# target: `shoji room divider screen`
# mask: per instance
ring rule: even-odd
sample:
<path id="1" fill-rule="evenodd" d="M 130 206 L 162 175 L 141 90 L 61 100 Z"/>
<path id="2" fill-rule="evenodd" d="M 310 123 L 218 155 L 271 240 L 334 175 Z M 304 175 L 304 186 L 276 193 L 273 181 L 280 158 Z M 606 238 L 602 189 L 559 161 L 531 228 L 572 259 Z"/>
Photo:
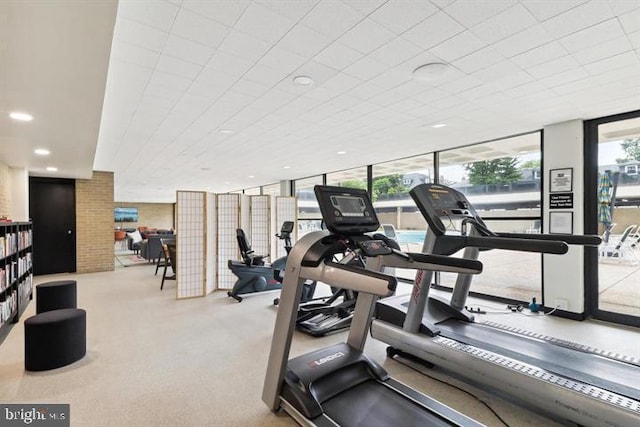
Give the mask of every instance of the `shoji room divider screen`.
<path id="1" fill-rule="evenodd" d="M 241 200 L 239 194 L 217 194 L 217 289 L 232 289 L 236 279 L 227 266 L 228 260 L 239 260 L 239 250 L 236 235 L 236 229 L 240 227 L 240 210 Z"/>
<path id="2" fill-rule="evenodd" d="M 176 248 L 176 279 L 177 299 L 205 296 L 206 288 L 205 284 L 206 272 L 206 250 L 207 212 L 207 196 L 206 192 L 182 191 L 177 191 L 177 225 Z"/>
<path id="3" fill-rule="evenodd" d="M 270 206 L 270 196 L 266 195 L 250 196 L 250 241 L 253 251 L 259 255 L 270 255 L 268 261 L 271 262 L 277 258 L 271 252 L 271 236 L 270 217 L 271 213 Z"/>

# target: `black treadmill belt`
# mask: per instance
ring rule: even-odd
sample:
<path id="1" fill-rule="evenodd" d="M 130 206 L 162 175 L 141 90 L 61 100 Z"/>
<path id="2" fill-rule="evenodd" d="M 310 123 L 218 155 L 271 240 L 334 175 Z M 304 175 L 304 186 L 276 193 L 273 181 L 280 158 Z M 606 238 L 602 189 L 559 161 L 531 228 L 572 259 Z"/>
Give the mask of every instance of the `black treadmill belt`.
<path id="1" fill-rule="evenodd" d="M 427 410 L 420 405 L 374 380 L 369 380 L 354 387 L 328 400 L 322 404 L 325 414 L 339 425 L 349 426 L 380 427 L 398 426 L 407 427 L 447 426 L 456 425 Z"/>
<path id="2" fill-rule="evenodd" d="M 524 337 L 508 333 L 488 327 L 452 320 L 448 320 L 438 324 L 443 336 L 523 361 L 563 376 L 575 379 L 640 401 L 640 391 L 637 386 L 640 382 L 640 368 L 596 355 L 581 352 L 547 343 L 543 343 Z"/>

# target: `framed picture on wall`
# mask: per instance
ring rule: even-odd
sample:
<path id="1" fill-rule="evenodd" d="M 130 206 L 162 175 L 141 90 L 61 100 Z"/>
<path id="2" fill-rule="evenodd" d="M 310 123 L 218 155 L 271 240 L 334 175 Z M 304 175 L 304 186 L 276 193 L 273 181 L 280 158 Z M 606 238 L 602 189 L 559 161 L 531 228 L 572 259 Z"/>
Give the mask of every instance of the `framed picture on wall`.
<path id="1" fill-rule="evenodd" d="M 550 187 L 549 191 L 552 193 L 559 192 L 572 192 L 572 180 L 573 168 L 564 168 L 562 169 L 550 169 Z"/>

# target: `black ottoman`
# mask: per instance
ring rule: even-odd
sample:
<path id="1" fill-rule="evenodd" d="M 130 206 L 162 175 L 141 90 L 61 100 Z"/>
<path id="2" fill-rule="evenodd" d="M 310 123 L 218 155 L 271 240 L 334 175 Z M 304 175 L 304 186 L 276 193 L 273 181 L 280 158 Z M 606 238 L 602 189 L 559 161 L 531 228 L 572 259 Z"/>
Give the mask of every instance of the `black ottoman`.
<path id="1" fill-rule="evenodd" d="M 36 286 L 36 313 L 38 314 L 53 310 L 71 308 L 77 308 L 76 280 L 63 280 L 43 283 Z"/>
<path id="2" fill-rule="evenodd" d="M 49 311 L 30 317 L 24 321 L 25 341 L 25 370 L 30 371 L 40 371 L 53 369 L 68 365 L 82 358 L 86 353 L 86 314 L 85 310 L 73 308 Z"/>

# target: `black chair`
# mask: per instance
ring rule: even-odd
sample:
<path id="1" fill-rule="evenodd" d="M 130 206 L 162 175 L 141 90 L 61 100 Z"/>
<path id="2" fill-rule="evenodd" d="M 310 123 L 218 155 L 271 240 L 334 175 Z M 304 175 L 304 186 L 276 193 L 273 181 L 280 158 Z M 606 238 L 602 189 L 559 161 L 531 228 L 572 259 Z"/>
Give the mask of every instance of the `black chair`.
<path id="1" fill-rule="evenodd" d="M 268 257 L 268 255 L 259 255 L 255 254 L 250 245 L 243 230 L 239 228 L 236 231 L 237 240 L 241 253 L 242 259 L 247 266 L 255 265 L 253 266 L 261 266 L 265 264 L 264 259 Z"/>
<path id="2" fill-rule="evenodd" d="M 175 280 L 177 272 L 176 253 L 176 247 L 175 243 L 167 243 L 162 245 L 165 261 L 162 280 L 160 289 L 163 290 L 165 280 Z M 167 277 L 167 271 L 170 266 L 174 274 Z"/>

